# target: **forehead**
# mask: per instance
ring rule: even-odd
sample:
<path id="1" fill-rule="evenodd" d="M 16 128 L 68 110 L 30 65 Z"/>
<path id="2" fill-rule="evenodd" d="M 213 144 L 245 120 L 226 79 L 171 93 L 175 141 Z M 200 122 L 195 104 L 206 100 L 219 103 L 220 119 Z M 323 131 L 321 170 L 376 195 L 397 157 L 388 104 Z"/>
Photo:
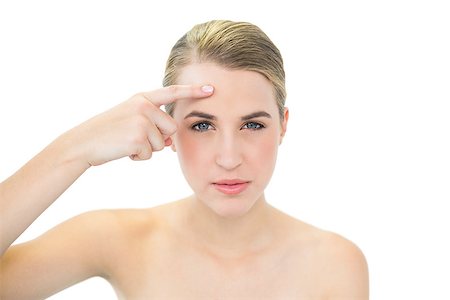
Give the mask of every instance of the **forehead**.
<path id="1" fill-rule="evenodd" d="M 180 100 L 176 101 L 175 117 L 188 113 L 192 110 L 199 110 L 214 114 L 218 116 L 222 114 L 235 115 L 241 116 L 259 110 L 265 110 L 271 113 L 276 113 L 277 109 L 272 85 L 268 79 L 261 74 L 253 71 L 241 70 L 230 70 L 213 63 L 195 63 L 182 68 L 178 77 L 177 84 L 188 85 L 192 84 L 197 85 L 202 85 L 209 84 L 215 87 L 214 94 L 210 97 L 205 99 L 195 100 Z"/>

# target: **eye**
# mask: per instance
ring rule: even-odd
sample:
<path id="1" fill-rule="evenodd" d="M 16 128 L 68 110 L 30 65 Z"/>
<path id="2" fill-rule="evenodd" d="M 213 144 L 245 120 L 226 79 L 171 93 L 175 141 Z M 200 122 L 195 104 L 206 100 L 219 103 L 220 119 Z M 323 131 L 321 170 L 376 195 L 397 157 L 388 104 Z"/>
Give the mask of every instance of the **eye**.
<path id="1" fill-rule="evenodd" d="M 258 130 L 265 128 L 264 125 L 261 124 L 256 122 L 249 122 L 245 124 L 244 123 L 243 129 Z"/>
<path id="2" fill-rule="evenodd" d="M 200 122 L 195 124 L 191 127 L 191 129 L 200 132 L 204 132 L 209 130 L 213 126 L 208 122 Z"/>

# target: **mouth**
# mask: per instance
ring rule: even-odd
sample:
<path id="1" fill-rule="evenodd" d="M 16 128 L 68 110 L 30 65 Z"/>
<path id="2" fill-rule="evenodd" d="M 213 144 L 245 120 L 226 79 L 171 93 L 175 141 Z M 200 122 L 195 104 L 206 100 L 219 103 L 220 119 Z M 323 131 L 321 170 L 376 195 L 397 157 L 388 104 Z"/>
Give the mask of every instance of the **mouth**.
<path id="1" fill-rule="evenodd" d="M 242 192 L 247 188 L 250 183 L 251 182 L 237 179 L 232 179 L 234 180 L 221 180 L 213 183 L 213 186 L 219 191 L 225 194 L 230 195 L 234 195 L 238 194 Z"/>

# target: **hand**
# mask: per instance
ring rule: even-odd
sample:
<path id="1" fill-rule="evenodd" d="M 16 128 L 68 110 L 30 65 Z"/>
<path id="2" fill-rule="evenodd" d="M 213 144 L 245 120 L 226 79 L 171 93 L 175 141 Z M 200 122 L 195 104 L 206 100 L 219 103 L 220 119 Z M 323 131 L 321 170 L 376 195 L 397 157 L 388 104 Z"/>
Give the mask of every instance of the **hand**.
<path id="1" fill-rule="evenodd" d="M 71 150 L 76 152 L 75 156 L 80 158 L 90 166 L 94 166 L 127 156 L 134 160 L 146 160 L 151 158 L 153 152 L 162 150 L 166 146 L 172 145 L 170 136 L 176 132 L 177 126 L 175 120 L 162 110 L 160 106 L 174 102 L 179 99 L 198 99 L 208 97 L 213 94 L 213 89 L 209 87 L 205 88 L 200 86 L 176 85 L 148 92 L 139 93 L 122 103 L 74 128 L 64 135 L 66 143 Z"/>

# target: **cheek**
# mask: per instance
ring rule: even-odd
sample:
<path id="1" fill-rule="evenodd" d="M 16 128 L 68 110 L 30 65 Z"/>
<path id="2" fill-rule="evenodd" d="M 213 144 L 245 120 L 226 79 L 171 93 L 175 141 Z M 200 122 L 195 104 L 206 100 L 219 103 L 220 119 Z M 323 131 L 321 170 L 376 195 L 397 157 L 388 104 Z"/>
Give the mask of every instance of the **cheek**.
<path id="1" fill-rule="evenodd" d="M 272 171 L 274 167 L 276 160 L 278 148 L 278 141 L 275 135 L 271 134 L 261 135 L 258 139 L 249 139 L 248 142 L 247 152 L 246 156 L 248 161 L 251 161 L 255 169 L 260 170 L 261 173 L 266 173 Z"/>
<path id="2" fill-rule="evenodd" d="M 203 138 L 194 135 L 191 133 L 182 131 L 177 133 L 176 142 L 176 147 L 181 167 L 186 175 L 195 172 L 202 172 L 202 166 L 207 165 L 210 161 L 210 157 L 207 156 L 212 150 L 207 148 L 210 147 L 211 143 L 207 143 Z"/>

